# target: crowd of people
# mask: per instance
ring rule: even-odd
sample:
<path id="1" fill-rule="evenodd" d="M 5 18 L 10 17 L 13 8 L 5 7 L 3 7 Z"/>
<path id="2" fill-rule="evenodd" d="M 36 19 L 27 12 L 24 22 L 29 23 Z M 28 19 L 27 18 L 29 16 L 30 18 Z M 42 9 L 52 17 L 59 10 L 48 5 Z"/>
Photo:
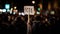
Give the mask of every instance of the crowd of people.
<path id="1" fill-rule="evenodd" d="M 59 22 L 60 18 L 56 16 L 49 15 L 48 17 L 44 16 L 36 15 L 34 16 L 30 16 L 30 19 L 31 31 L 32 29 L 31 34 L 39 34 L 37 33 L 42 34 L 40 33 L 44 34 L 43 33 L 51 34 L 54 33 L 52 34 L 59 32 L 60 30 L 59 31 L 60 27 L 59 29 L 60 23 L 59 24 L 60 20 Z M 1 32 L 6 33 L 14 33 L 19 34 L 17 33 L 23 34 L 27 34 L 27 26 L 28 16 L 27 15 L 23 16 L 16 15 L 4 14 L 0 14 L 0 32 L 3 33 Z"/>

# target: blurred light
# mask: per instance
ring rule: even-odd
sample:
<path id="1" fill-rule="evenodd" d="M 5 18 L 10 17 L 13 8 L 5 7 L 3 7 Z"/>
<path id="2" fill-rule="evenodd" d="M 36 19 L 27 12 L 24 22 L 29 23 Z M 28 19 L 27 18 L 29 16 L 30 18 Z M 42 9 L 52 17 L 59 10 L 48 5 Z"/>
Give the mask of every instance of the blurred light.
<path id="1" fill-rule="evenodd" d="M 6 11 L 11 11 L 9 9 Z"/>
<path id="2" fill-rule="evenodd" d="M 11 14 L 12 14 L 13 8 L 11 8 L 10 13 Z"/>
<path id="3" fill-rule="evenodd" d="M 52 9 L 51 8 L 51 3 L 49 1 L 48 6 L 48 10 Z"/>
<path id="4" fill-rule="evenodd" d="M 8 10 L 7 8 L 7 12 L 10 12 L 9 8 Z"/>
<path id="5" fill-rule="evenodd" d="M 0 9 L 0 13 L 1 12 L 4 10 Z"/>
<path id="6" fill-rule="evenodd" d="M 58 8 L 58 2 L 56 0 L 54 3 L 54 8 Z"/>
<path id="7" fill-rule="evenodd" d="M 15 10 L 17 7 L 14 7 Z"/>
<path id="8" fill-rule="evenodd" d="M 13 8 L 10 9 L 13 10 Z"/>
<path id="9" fill-rule="evenodd" d="M 19 11 L 17 10 L 12 10 L 17 13 Z"/>
<path id="10" fill-rule="evenodd" d="M 9 9 L 10 8 L 10 4 L 5 4 L 5 9 Z"/>
<path id="11" fill-rule="evenodd" d="M 41 13 L 37 11 L 37 14 L 39 14 Z"/>
<path id="12" fill-rule="evenodd" d="M 23 15 L 20 13 L 19 11 L 19 15 Z"/>
<path id="13" fill-rule="evenodd" d="M 35 4 L 35 1 L 32 1 L 33 4 Z"/>
<path id="14" fill-rule="evenodd" d="M 26 14 L 22 13 L 23 16 Z"/>
<path id="15" fill-rule="evenodd" d="M 53 11 L 51 11 L 51 14 L 54 15 L 56 13 Z"/>
<path id="16" fill-rule="evenodd" d="M 6 12 L 6 9 L 3 9 L 3 12 Z"/>
<path id="17" fill-rule="evenodd" d="M 18 11 L 19 10 L 13 10 L 13 14 L 16 14 Z"/>
<path id="18" fill-rule="evenodd" d="M 10 14 L 12 14 L 12 11 L 10 11 Z"/>
<path id="19" fill-rule="evenodd" d="M 18 12 L 18 10 L 15 10 L 15 12 Z"/>
<path id="20" fill-rule="evenodd" d="M 14 15 L 17 13 L 13 12 Z"/>
<path id="21" fill-rule="evenodd" d="M 39 6 L 42 11 L 43 5 L 42 7 L 42 3 L 40 3 Z"/>
<path id="22" fill-rule="evenodd" d="M 14 12 L 10 11 L 10 15 L 11 14 Z"/>
<path id="23" fill-rule="evenodd" d="M 38 11 L 40 11 L 40 8 L 38 8 Z"/>
<path id="24" fill-rule="evenodd" d="M 2 14 L 2 9 L 0 9 L 0 14 Z"/>
<path id="25" fill-rule="evenodd" d="M 48 21 L 47 17 L 45 20 L 46 21 Z"/>

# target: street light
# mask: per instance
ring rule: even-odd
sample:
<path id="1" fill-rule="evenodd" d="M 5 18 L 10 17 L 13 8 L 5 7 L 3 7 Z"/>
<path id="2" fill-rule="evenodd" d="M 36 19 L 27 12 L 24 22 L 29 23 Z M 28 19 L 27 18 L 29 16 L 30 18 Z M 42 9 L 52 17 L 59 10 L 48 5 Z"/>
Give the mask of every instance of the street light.
<path id="1" fill-rule="evenodd" d="M 15 5 L 14 9 L 18 8 L 16 7 Z"/>
<path id="2" fill-rule="evenodd" d="M 35 4 L 35 1 L 32 1 L 33 4 Z"/>

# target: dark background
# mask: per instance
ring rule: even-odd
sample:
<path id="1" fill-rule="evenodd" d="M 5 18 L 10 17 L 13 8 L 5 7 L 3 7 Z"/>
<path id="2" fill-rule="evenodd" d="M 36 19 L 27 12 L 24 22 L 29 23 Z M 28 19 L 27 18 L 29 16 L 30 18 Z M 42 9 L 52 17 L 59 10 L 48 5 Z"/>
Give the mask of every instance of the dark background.
<path id="1" fill-rule="evenodd" d="M 17 7 L 19 10 L 23 10 L 24 5 L 32 5 L 32 2 L 33 0 L 0 0 L 0 8 L 4 8 L 4 6 L 7 3 L 11 4 L 11 7 L 13 7 L 13 6 L 17 6 Z M 36 3 L 35 4 L 37 5 L 39 3 L 41 2 L 43 3 L 43 7 L 45 9 L 47 8 L 48 2 L 51 2 L 51 4 L 53 5 L 53 4 L 55 0 L 35 0 Z M 58 3 L 60 3 L 60 0 L 56 0 L 56 1 L 58 1 Z M 59 5 L 60 6 L 60 5 Z M 52 7 L 53 7 L 53 6 Z"/>

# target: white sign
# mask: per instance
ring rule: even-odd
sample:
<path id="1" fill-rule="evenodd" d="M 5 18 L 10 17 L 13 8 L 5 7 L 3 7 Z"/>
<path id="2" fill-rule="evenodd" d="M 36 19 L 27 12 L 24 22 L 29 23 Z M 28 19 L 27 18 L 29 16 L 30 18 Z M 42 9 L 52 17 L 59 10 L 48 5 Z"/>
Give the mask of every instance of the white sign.
<path id="1" fill-rule="evenodd" d="M 30 15 L 34 15 L 35 14 L 34 7 L 35 6 L 24 6 L 24 12 L 27 16 L 29 14 Z"/>

